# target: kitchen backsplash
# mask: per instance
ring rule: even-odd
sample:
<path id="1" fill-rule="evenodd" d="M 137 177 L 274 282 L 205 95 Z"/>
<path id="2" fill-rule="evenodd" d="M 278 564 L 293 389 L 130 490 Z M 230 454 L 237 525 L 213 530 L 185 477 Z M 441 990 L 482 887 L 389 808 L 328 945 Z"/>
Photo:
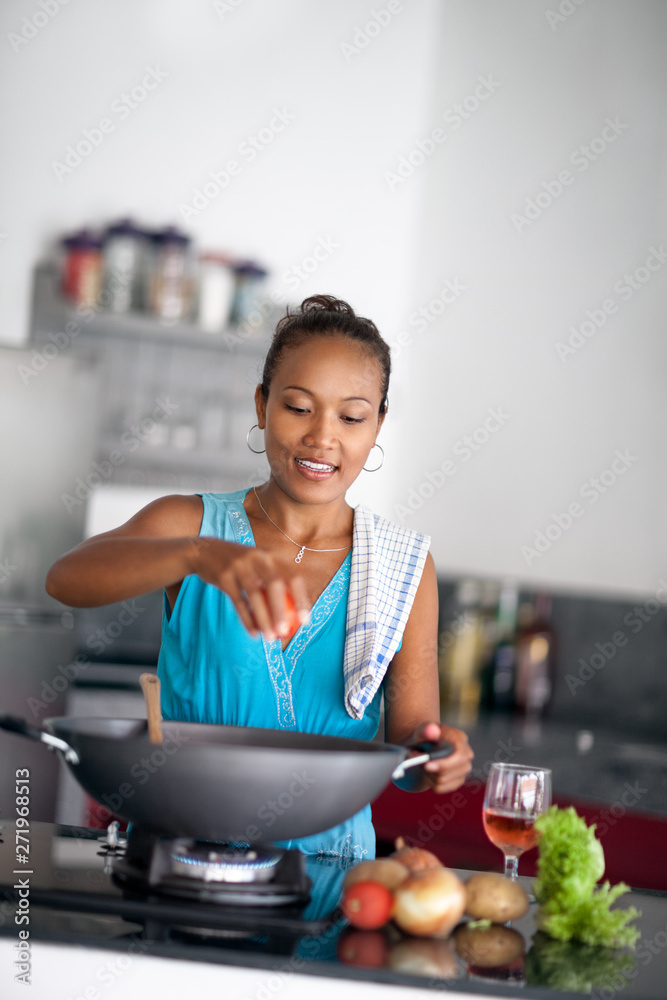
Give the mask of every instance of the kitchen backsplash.
<path id="1" fill-rule="evenodd" d="M 542 714 L 555 721 L 573 723 L 589 729 L 602 728 L 616 730 L 638 739 L 667 742 L 665 711 L 667 704 L 667 578 L 657 584 L 655 594 L 647 599 L 625 600 L 577 594 L 553 593 L 550 597 L 549 623 L 553 642 L 553 664 L 552 687 L 548 704 Z M 441 636 L 450 631 L 458 613 L 456 596 L 461 584 L 454 579 L 440 579 L 439 584 L 441 615 Z M 519 605 L 534 595 L 522 591 L 519 596 Z M 479 694 L 484 711 L 484 684 Z M 508 706 L 505 711 L 517 711 Z"/>

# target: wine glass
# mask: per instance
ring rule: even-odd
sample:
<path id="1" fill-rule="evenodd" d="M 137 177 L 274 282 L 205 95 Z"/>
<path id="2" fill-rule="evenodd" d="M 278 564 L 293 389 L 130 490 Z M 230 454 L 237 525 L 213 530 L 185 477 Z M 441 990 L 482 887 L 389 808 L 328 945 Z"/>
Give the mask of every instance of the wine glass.
<path id="1" fill-rule="evenodd" d="M 494 763 L 488 775 L 483 808 L 483 821 L 485 832 L 490 841 L 503 852 L 505 857 L 504 874 L 513 880 L 517 880 L 519 855 L 536 846 L 536 832 L 534 828 L 535 819 L 549 808 L 551 801 L 551 773 L 550 769 L 516 764 Z"/>

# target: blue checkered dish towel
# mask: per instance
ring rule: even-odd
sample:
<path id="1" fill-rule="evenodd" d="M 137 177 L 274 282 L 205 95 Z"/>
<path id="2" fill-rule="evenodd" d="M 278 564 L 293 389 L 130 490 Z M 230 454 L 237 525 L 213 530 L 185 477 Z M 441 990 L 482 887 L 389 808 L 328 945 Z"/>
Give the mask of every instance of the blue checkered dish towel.
<path id="1" fill-rule="evenodd" d="M 420 580 L 431 538 L 382 518 L 361 505 L 355 509 L 350 585 L 347 612 L 344 666 L 346 710 L 352 718 L 361 719 L 380 686 L 390 662 L 400 643 Z"/>

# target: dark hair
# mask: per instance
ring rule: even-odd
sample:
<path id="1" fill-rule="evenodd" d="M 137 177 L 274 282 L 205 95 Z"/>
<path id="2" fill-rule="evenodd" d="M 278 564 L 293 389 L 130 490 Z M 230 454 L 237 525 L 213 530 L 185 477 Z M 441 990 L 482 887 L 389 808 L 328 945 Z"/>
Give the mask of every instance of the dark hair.
<path id="1" fill-rule="evenodd" d="M 292 313 L 287 309 L 286 315 L 279 320 L 264 364 L 261 386 L 262 395 L 267 399 L 273 377 L 284 352 L 314 336 L 343 336 L 360 343 L 378 361 L 381 371 L 381 398 L 380 413 L 385 413 L 387 406 L 387 397 L 391 366 L 390 349 L 371 320 L 357 316 L 351 306 L 346 302 L 329 295 L 317 295 L 305 299 L 296 312 Z"/>

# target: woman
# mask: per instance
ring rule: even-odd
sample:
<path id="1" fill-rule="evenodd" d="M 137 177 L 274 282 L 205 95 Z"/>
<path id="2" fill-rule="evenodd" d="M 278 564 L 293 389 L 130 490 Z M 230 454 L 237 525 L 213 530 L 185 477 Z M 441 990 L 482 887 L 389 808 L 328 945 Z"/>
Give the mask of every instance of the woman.
<path id="1" fill-rule="evenodd" d="M 464 732 L 438 724 L 437 632 L 438 614 L 436 576 L 426 537 L 346 504 L 346 492 L 366 465 L 386 415 L 390 351 L 371 321 L 356 316 L 348 304 L 327 295 L 306 299 L 298 312 L 279 321 L 255 395 L 257 423 L 248 439 L 249 448 L 262 430 L 270 474 L 267 483 L 234 493 L 167 497 L 153 502 L 119 528 L 87 540 L 55 563 L 47 577 L 47 592 L 70 606 L 94 606 L 121 601 L 160 588 L 165 590 L 162 646 L 158 665 L 164 718 L 184 721 L 289 729 L 371 740 L 377 732 L 384 691 L 385 740 L 395 744 L 448 741 L 456 747 L 452 756 L 428 763 L 417 785 L 445 793 L 459 787 L 471 767 L 472 754 Z M 308 853 L 344 857 L 349 862 L 375 856 L 375 839 L 368 806 L 349 821 L 325 833 L 289 843 Z M 293 638 L 289 636 L 288 603 L 292 599 L 301 624 Z"/>

